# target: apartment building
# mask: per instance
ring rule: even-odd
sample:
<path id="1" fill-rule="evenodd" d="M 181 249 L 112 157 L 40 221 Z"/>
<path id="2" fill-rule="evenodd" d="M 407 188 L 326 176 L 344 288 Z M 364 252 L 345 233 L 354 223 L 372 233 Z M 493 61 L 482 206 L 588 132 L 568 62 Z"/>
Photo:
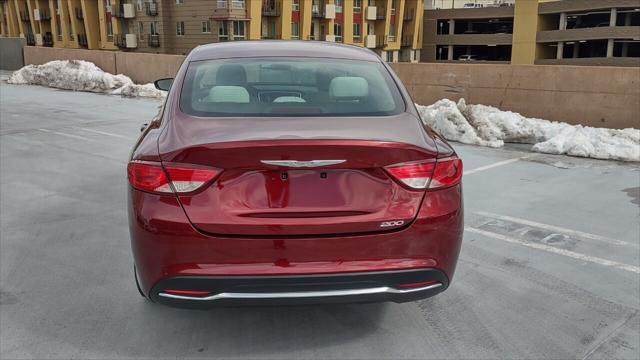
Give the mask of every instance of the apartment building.
<path id="1" fill-rule="evenodd" d="M 420 58 L 423 28 L 423 0 L 162 0 L 0 0 L 0 35 L 5 36 L 21 36 L 26 38 L 28 45 L 160 53 L 185 54 L 197 45 L 222 41 L 273 39 L 314 40 L 346 43 L 371 48 L 388 62 L 407 61 L 416 62 Z"/>
<path id="2" fill-rule="evenodd" d="M 469 0 L 444 1 L 438 0 L 430 0 L 424 15 L 424 26 L 425 30 L 421 62 L 447 62 L 464 61 L 524 64 L 563 64 L 586 65 L 640 66 L 640 0 L 516 0 L 512 3 L 496 1 L 492 3 Z"/>

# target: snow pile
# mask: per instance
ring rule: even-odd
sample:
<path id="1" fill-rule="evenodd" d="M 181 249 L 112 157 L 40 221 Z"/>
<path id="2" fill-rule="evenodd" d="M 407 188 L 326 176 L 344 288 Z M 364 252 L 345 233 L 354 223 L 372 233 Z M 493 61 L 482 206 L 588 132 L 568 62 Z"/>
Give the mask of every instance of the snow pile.
<path id="1" fill-rule="evenodd" d="M 165 96 L 166 92 L 155 89 L 154 84 L 137 85 L 128 77 L 124 75 L 115 75 L 105 72 L 94 64 L 90 62 L 79 60 L 55 60 L 42 65 L 28 65 L 14 72 L 6 82 L 13 84 L 26 84 L 39 85 L 69 90 L 102 93 L 132 97 L 146 97 L 161 98 Z"/>
<path id="2" fill-rule="evenodd" d="M 533 144 L 532 150 L 540 153 L 560 154 L 601 159 L 632 161 L 640 161 L 640 129 L 629 128 L 621 130 L 589 127 L 526 117 L 514 112 L 504 111 L 487 105 L 467 105 L 463 99 L 456 103 L 446 98 L 428 106 L 416 105 L 423 122 L 447 139 L 468 144 L 495 147 L 502 147 L 505 142 Z"/>

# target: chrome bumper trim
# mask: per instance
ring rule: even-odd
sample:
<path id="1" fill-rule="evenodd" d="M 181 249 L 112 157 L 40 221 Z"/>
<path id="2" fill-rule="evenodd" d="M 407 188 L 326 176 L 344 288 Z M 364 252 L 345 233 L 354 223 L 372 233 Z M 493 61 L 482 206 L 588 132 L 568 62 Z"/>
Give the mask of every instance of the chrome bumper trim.
<path id="1" fill-rule="evenodd" d="M 212 301 L 226 299 L 285 299 L 308 298 L 333 297 L 384 294 L 403 294 L 434 289 L 442 286 L 442 283 L 436 283 L 427 286 L 402 290 L 385 286 L 381 287 L 358 289 L 337 290 L 315 291 L 287 292 L 259 293 L 221 293 L 205 297 L 198 297 L 181 295 L 177 295 L 160 292 L 158 295 L 162 297 L 174 299 L 202 301 Z"/>

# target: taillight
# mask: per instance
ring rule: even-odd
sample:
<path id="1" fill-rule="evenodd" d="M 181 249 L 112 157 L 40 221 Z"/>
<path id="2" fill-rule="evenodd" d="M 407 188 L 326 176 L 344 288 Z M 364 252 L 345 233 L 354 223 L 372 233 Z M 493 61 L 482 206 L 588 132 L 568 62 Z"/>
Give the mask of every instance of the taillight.
<path id="1" fill-rule="evenodd" d="M 425 189 L 428 185 L 434 170 L 435 162 L 430 161 L 428 162 L 415 162 L 392 165 L 385 168 L 393 177 L 412 188 L 419 189 Z"/>
<path id="2" fill-rule="evenodd" d="M 386 171 L 396 179 L 408 186 L 415 189 L 431 189 L 449 187 L 459 183 L 462 176 L 462 161 L 457 158 L 446 158 L 435 161 L 431 160 L 419 162 L 411 162 L 392 165 L 385 167 Z"/>
<path id="3" fill-rule="evenodd" d="M 440 188 L 449 187 L 460 183 L 463 172 L 463 162 L 458 158 L 448 158 L 444 159 L 438 159 L 434 171 L 429 188 Z"/>
<path id="4" fill-rule="evenodd" d="M 221 171 L 218 169 L 194 167 L 171 164 L 164 164 L 164 170 L 160 163 L 150 162 L 133 161 L 128 164 L 127 170 L 129 181 L 132 187 L 143 191 L 159 193 L 171 193 L 175 190 L 176 193 L 186 193 L 194 191 L 217 176 Z"/>

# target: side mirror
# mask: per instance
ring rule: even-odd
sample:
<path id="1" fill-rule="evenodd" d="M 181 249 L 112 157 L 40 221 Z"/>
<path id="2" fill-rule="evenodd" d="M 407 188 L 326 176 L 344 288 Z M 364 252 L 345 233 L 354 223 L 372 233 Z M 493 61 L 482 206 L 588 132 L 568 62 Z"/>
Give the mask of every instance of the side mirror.
<path id="1" fill-rule="evenodd" d="M 144 131 L 147 127 L 149 124 L 147 123 L 145 123 L 141 125 L 140 132 L 144 132 Z"/>
<path id="2" fill-rule="evenodd" d="M 158 90 L 169 91 L 174 80 L 173 78 L 163 78 L 165 79 L 160 79 L 155 81 L 154 84 L 155 86 Z"/>

